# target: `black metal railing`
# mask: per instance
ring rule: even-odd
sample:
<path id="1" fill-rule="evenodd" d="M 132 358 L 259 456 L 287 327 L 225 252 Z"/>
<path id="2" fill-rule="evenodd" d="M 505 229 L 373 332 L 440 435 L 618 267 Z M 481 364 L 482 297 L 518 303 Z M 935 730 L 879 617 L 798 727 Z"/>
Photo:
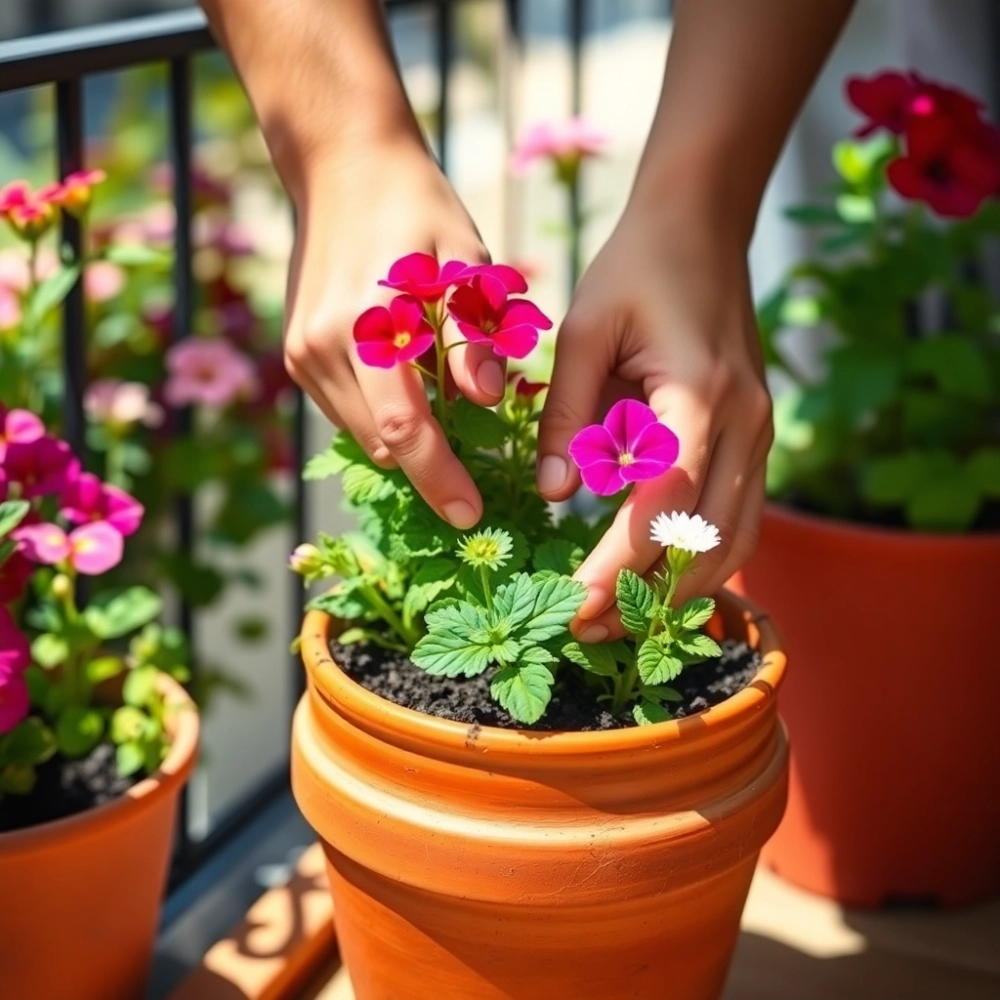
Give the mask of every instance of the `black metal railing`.
<path id="1" fill-rule="evenodd" d="M 175 210 L 173 342 L 191 334 L 196 285 L 192 270 L 193 57 L 215 47 L 200 10 L 190 10 L 0 42 L 0 93 L 35 87 L 55 88 L 55 133 L 53 139 L 59 176 L 84 168 L 85 151 L 83 81 L 90 76 L 152 63 L 166 64 L 170 155 L 174 166 L 172 198 Z M 65 300 L 62 315 L 62 360 L 65 397 L 63 407 L 64 435 L 79 455 L 85 454 L 86 327 L 82 279 L 78 281 Z M 269 801 L 287 789 L 287 760 L 276 773 L 262 776 L 256 788 L 202 840 L 192 839 L 185 796 L 180 819 L 173 886 L 184 880 Z M 450 83 L 456 36 L 455 7 L 465 0 L 388 0 L 387 7 L 432 9 L 436 23 L 436 59 L 439 84 L 435 139 L 441 166 L 448 168 Z M 572 111 L 580 111 L 580 76 L 587 0 L 566 0 L 567 28 L 572 54 Z M 173 512 L 177 549 L 191 556 L 197 541 L 192 495 L 179 494 Z M 298 393 L 292 422 L 296 472 L 301 469 L 306 440 L 306 408 Z M 307 499 L 300 475 L 296 474 L 292 510 L 294 539 L 307 536 Z M 520 0 L 504 0 L 507 37 L 516 48 L 521 44 L 523 20 Z M 62 238 L 78 259 L 86 237 L 78 220 L 64 212 Z M 574 244 L 570 252 L 571 278 L 575 283 L 578 254 L 580 207 L 576 200 L 570 207 Z M 303 609 L 303 590 L 290 578 L 292 625 L 297 628 Z M 190 605 L 180 605 L 180 625 L 193 641 L 196 621 Z M 302 691 L 303 673 L 297 660 L 290 665 L 289 682 L 294 696 Z M 190 428 L 190 414 L 180 412 L 176 426 L 182 434 Z"/>

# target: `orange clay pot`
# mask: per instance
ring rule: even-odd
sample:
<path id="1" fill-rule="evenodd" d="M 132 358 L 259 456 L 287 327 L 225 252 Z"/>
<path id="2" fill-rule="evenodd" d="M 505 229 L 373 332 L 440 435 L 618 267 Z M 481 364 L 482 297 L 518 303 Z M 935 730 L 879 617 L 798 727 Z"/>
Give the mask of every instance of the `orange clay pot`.
<path id="1" fill-rule="evenodd" d="M 314 611 L 305 618 L 301 642 L 310 686 L 294 717 L 292 788 L 302 811 L 321 837 L 327 858 L 340 945 L 358 1000 L 598 1000 L 627 996 L 636 1000 L 710 1000 L 721 994 L 758 852 L 780 819 L 786 796 L 787 747 L 774 696 L 786 664 L 772 627 L 739 599 L 723 593 L 716 627 L 759 645 L 765 661 L 752 686 L 693 718 L 646 727 L 593 733 L 516 731 L 459 724 L 401 708 L 366 691 L 346 676 L 330 658 L 331 618 Z"/>
<path id="2" fill-rule="evenodd" d="M 1000 893 L 1000 746 L 997 716 L 1000 694 L 997 617 L 1000 606 L 1000 534 L 949 536 L 858 527 L 772 507 L 765 512 L 757 555 L 741 575 L 745 591 L 775 616 L 796 667 L 782 693 L 782 712 L 793 748 L 788 808 L 781 826 L 762 854 L 767 864 L 792 882 L 850 905 L 873 907 L 890 901 L 934 902 L 951 907 Z"/>
<path id="3" fill-rule="evenodd" d="M 178 796 L 194 765 L 199 724 L 193 704 L 181 687 L 165 676 L 161 679 L 169 703 L 179 706 L 173 714 L 173 744 L 160 770 L 134 785 L 125 796 L 76 816 L 0 835 L 0 995 L 5 1000 L 142 1000 L 157 931 L 161 898 L 166 883 Z"/>

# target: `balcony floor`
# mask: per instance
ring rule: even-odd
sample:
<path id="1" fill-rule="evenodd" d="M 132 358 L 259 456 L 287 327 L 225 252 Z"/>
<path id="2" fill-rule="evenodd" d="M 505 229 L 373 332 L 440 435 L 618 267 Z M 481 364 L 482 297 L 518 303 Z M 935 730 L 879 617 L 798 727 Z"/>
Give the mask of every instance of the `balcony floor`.
<path id="1" fill-rule="evenodd" d="M 1000 995 L 1000 902 L 953 913 L 899 912 L 874 914 L 842 910 L 833 903 L 787 885 L 765 870 L 758 871 L 743 918 L 743 930 L 723 1000 L 969 1000 L 996 1000 Z M 353 1000 L 354 996 L 345 970 L 333 964 L 300 996 L 300 1000 Z"/>

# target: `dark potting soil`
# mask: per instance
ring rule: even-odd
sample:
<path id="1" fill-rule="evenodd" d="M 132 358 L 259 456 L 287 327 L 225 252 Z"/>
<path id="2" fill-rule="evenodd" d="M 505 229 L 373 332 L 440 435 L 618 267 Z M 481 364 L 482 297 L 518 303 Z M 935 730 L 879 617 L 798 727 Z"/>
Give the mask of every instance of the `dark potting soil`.
<path id="1" fill-rule="evenodd" d="M 141 774 L 123 778 L 118 775 L 114 747 L 111 743 L 101 743 L 84 758 L 70 760 L 58 754 L 38 767 L 35 788 L 26 796 L 5 794 L 0 799 L 0 833 L 26 828 L 81 813 L 120 797 L 142 778 Z"/>
<path id="2" fill-rule="evenodd" d="M 515 720 L 489 696 L 489 670 L 477 677 L 451 679 L 429 675 L 413 665 L 405 655 L 372 644 L 362 643 L 344 646 L 336 642 L 330 645 L 332 656 L 348 675 L 367 690 L 403 707 L 463 723 L 504 728 L 527 728 Z M 726 639 L 722 644 L 722 656 L 687 668 L 671 685 L 682 697 L 682 701 L 668 705 L 675 718 L 691 715 L 721 702 L 750 684 L 760 665 L 760 655 L 745 643 Z M 596 731 L 636 726 L 630 709 L 617 717 L 596 701 L 595 692 L 587 687 L 580 669 L 562 669 L 545 716 L 531 728 L 535 730 Z"/>

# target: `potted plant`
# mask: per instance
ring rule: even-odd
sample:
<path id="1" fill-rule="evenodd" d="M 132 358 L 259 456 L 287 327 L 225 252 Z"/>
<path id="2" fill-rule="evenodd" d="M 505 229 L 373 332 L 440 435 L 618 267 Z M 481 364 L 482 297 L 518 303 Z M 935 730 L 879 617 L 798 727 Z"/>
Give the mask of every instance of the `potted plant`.
<path id="1" fill-rule="evenodd" d="M 139 530 L 144 510 L 131 495 L 85 471 L 67 443 L 50 434 L 36 413 L 0 404 L 0 899 L 0 959 L 5 997 L 72 997 L 76 1000 L 142 997 L 169 863 L 178 795 L 194 764 L 198 724 L 192 703 L 178 682 L 187 678 L 185 639 L 177 630 L 159 626 L 160 598 L 145 587 L 97 588 L 92 585 L 121 562 L 125 538 Z M 69 197 L 69 184 L 42 196 L 21 186 L 4 190 L 3 212 L 34 248 L 53 218 L 55 197 Z M 42 315 L 73 282 L 39 284 L 33 280 L 24 306 L 26 315 Z"/>
<path id="2" fill-rule="evenodd" d="M 847 81 L 847 98 L 867 119 L 858 136 L 837 144 L 833 157 L 839 176 L 832 200 L 790 209 L 790 218 L 821 230 L 818 255 L 798 265 L 760 314 L 765 348 L 775 376 L 776 441 L 768 468 L 772 504 L 764 516 L 758 553 L 741 575 L 746 593 L 776 616 L 798 669 L 783 691 L 782 709 L 794 747 L 788 811 L 763 856 L 774 869 L 804 887 L 862 907 L 895 901 L 968 902 L 1000 892 L 1000 754 L 996 753 L 994 707 L 1000 697 L 1000 676 L 991 657 L 993 616 L 1000 584 L 1000 307 L 987 279 L 985 248 L 1000 232 L 1000 135 L 973 97 L 910 73 L 886 72 Z M 797 362 L 781 335 L 789 327 L 817 327 L 825 332 L 818 373 Z"/>
<path id="3" fill-rule="evenodd" d="M 534 490 L 536 404 L 544 385 L 515 376 L 497 410 L 445 393 L 443 323 L 449 314 L 469 341 L 488 341 L 497 355 L 523 360 L 550 322 L 527 298 L 523 275 L 506 265 L 468 266 L 414 254 L 394 264 L 385 283 L 400 294 L 360 315 L 354 330 L 358 356 L 369 365 L 413 364 L 426 379 L 436 416 L 484 496 L 484 517 L 465 534 L 438 519 L 398 470 L 383 470 L 344 432 L 304 470 L 309 479 L 338 474 L 360 530 L 296 548 L 291 565 L 308 582 L 337 578 L 304 619 L 300 645 L 310 684 L 294 721 L 292 777 L 296 801 L 324 844 L 337 916 L 338 939 L 358 998 L 406 997 L 662 997 L 666 985 L 677 1000 L 706 1000 L 721 993 L 757 855 L 784 808 L 787 751 L 774 699 L 786 662 L 770 623 L 733 594 L 675 602 L 676 583 L 719 539 L 716 529 L 697 517 L 665 512 L 650 527 L 665 549 L 664 564 L 649 581 L 623 569 L 616 594 L 628 638 L 591 646 L 576 643 L 567 628 L 586 593 L 571 575 L 602 530 L 573 514 L 558 520 Z M 665 471 L 677 457 L 678 440 L 644 403 L 626 399 L 575 438 L 571 451 L 592 491 L 607 496 Z"/>

